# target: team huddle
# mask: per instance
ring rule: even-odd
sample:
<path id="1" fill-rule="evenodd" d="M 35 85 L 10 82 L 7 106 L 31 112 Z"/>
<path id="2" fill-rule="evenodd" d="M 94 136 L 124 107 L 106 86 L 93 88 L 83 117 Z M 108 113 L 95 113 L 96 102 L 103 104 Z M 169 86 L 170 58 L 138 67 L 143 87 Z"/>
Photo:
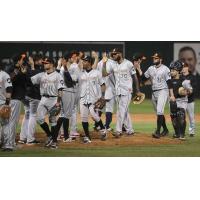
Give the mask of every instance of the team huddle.
<path id="1" fill-rule="evenodd" d="M 144 94 L 140 92 L 140 85 L 151 84 L 152 90 L 152 101 L 157 117 L 157 127 L 152 137 L 156 139 L 167 136 L 169 132 L 165 122 L 164 109 L 167 102 L 170 104 L 170 113 L 172 124 L 174 128 L 174 133 L 173 137 L 181 140 L 185 140 L 186 125 L 186 112 L 188 112 L 190 123 L 189 135 L 193 137 L 195 133 L 194 118 L 194 95 L 195 83 L 193 75 L 190 73 L 188 64 L 179 60 L 172 62 L 168 68 L 163 63 L 163 56 L 159 53 L 155 53 L 152 57 L 153 64 L 145 72 L 141 68 L 141 63 L 147 58 L 143 55 L 138 53 L 134 55 L 132 61 L 125 59 L 122 50 L 115 48 L 110 54 L 104 53 L 100 61 L 96 52 L 92 52 L 91 56 L 87 56 L 82 52 L 73 51 L 65 54 L 60 58 L 57 61 L 50 57 L 44 57 L 40 54 L 29 56 L 22 54 L 13 57 L 13 65 L 6 69 L 1 68 L 0 73 L 0 112 L 1 134 L 1 148 L 5 151 L 13 151 L 16 146 L 16 130 L 19 122 L 22 104 L 24 107 L 24 114 L 21 126 L 20 134 L 18 143 L 29 145 L 38 144 L 41 142 L 36 139 L 36 126 L 38 123 L 46 135 L 45 148 L 58 149 L 58 139 L 62 138 L 63 143 L 74 142 L 80 135 L 77 129 L 77 115 L 80 109 L 81 122 L 84 134 L 81 141 L 86 144 L 92 142 L 89 130 L 89 117 L 91 116 L 94 122 L 94 129 L 99 132 L 99 140 L 106 141 L 108 134 L 112 134 L 116 138 L 120 138 L 124 133 L 128 136 L 133 136 L 135 132 L 132 123 L 131 117 L 129 114 L 129 105 L 132 101 L 133 87 L 134 85 L 136 97 L 135 100 L 139 102 L 144 99 Z M 116 123 L 115 130 L 111 130 L 112 117 L 116 105 Z M 105 113 L 105 122 L 101 120 L 102 113 Z"/>

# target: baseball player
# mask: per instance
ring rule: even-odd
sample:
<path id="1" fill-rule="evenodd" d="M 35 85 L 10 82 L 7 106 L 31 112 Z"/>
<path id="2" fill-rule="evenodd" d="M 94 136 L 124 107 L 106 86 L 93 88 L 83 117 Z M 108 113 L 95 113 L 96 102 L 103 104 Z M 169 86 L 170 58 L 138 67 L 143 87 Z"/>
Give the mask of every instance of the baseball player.
<path id="1" fill-rule="evenodd" d="M 112 73 L 114 74 L 115 84 L 115 89 L 117 105 L 117 118 L 116 131 L 114 135 L 118 139 L 122 133 L 122 129 L 123 123 L 125 126 L 127 135 L 133 135 L 134 133 L 130 116 L 128 110 L 129 105 L 131 100 L 132 92 L 133 79 L 134 79 L 136 86 L 136 93 L 140 96 L 138 80 L 136 74 L 136 72 L 133 66 L 132 62 L 122 57 L 122 51 L 119 49 L 113 49 L 112 54 L 111 54 L 113 58 L 114 62 L 108 62 L 106 63 L 106 67 L 103 68 L 103 76 L 107 76 L 111 74 Z"/>
<path id="2" fill-rule="evenodd" d="M 97 70 L 92 68 L 93 61 L 92 57 L 88 56 L 86 56 L 82 59 L 83 65 L 83 69 L 80 74 L 79 76 L 80 94 L 80 110 L 82 125 L 84 130 L 85 136 L 83 142 L 86 143 L 91 143 L 91 138 L 89 133 L 89 129 L 88 118 L 90 113 L 91 115 L 93 120 L 96 121 L 101 128 L 101 139 L 104 140 L 106 139 L 106 134 L 104 131 L 104 127 L 102 122 L 98 114 L 95 110 L 95 109 L 94 105 L 97 100 L 101 98 L 101 94 L 104 96 L 105 88 L 105 84 L 102 78 L 102 77 L 101 73 Z M 99 85 L 100 85 L 102 89 L 101 93 L 99 93 Z"/>
<path id="3" fill-rule="evenodd" d="M 26 104 L 25 99 L 25 95 L 26 89 L 25 85 L 26 81 L 26 75 L 23 73 L 27 71 L 26 70 L 25 62 L 26 56 L 25 54 L 20 54 L 13 57 L 13 64 L 10 68 L 6 69 L 9 70 L 6 72 L 10 75 L 12 83 L 13 88 L 12 92 L 10 106 L 11 104 L 11 110 L 12 110 L 9 122 L 11 134 L 10 136 L 10 140 L 12 143 L 13 148 L 15 146 L 15 142 L 17 123 L 18 125 L 21 109 L 21 103 Z"/>
<path id="4" fill-rule="evenodd" d="M 61 75 L 56 71 L 55 72 L 54 64 L 55 64 L 53 59 L 49 58 L 45 58 L 44 62 L 43 60 L 44 68 L 45 72 L 40 73 L 30 78 L 33 85 L 38 84 L 40 85 L 40 88 L 41 100 L 38 106 L 37 113 L 37 121 L 46 134 L 48 138 L 45 144 L 46 147 L 49 147 L 53 149 L 57 148 L 57 143 L 56 126 L 57 122 L 56 121 L 56 114 L 51 110 L 55 108 L 59 108 L 61 103 L 62 91 L 64 87 L 64 82 Z M 51 132 L 48 125 L 45 121 L 46 114 L 47 115 L 49 115 L 49 121 L 51 125 Z"/>
<path id="5" fill-rule="evenodd" d="M 75 138 L 79 136 L 79 133 L 77 131 L 77 118 L 78 108 L 80 97 L 80 93 L 79 89 L 78 78 L 80 71 L 80 69 L 78 65 L 79 61 L 79 53 L 76 51 L 72 51 L 70 54 L 70 63 L 71 63 L 68 70 L 70 74 L 73 81 L 73 90 L 75 93 L 75 99 L 73 107 L 72 114 L 70 118 L 70 138 Z"/>
<path id="6" fill-rule="evenodd" d="M 155 133 L 152 134 L 153 138 L 159 139 L 161 135 L 162 136 L 166 136 L 169 132 L 165 122 L 164 111 L 165 105 L 169 97 L 169 89 L 170 81 L 171 77 L 169 68 L 163 64 L 162 65 L 163 60 L 163 56 L 159 53 L 155 53 L 152 57 L 153 61 L 153 65 L 149 67 L 142 77 L 142 81 L 150 79 L 152 87 L 152 102 L 157 115 L 157 127 Z M 173 96 L 172 89 L 170 91 L 170 98 L 174 98 Z M 160 134 L 161 128 L 162 126 L 163 128 L 162 134 L 161 132 Z"/>
<path id="7" fill-rule="evenodd" d="M 171 88 L 173 89 L 173 93 L 175 98 L 175 101 L 170 101 L 170 105 L 171 117 L 172 122 L 175 132 L 176 133 L 172 136 L 175 138 L 179 138 L 181 140 L 185 140 L 186 119 L 186 114 L 185 112 L 187 108 L 188 97 L 187 99 L 188 94 L 191 94 L 193 89 L 192 88 L 190 81 L 183 78 L 180 74 L 183 68 L 183 66 L 187 68 L 188 68 L 188 65 L 184 64 L 181 61 L 177 60 L 179 61 L 172 62 L 170 65 L 171 74 L 172 78 L 171 83 Z"/>
<path id="8" fill-rule="evenodd" d="M 75 136 L 70 135 L 69 137 L 69 121 L 72 116 L 72 114 L 74 110 L 77 91 L 75 87 L 76 87 L 77 81 L 73 81 L 68 69 L 69 69 L 72 63 L 71 60 L 72 54 L 65 54 L 61 60 L 62 64 L 61 68 L 59 70 L 60 73 L 63 78 L 64 82 L 64 87 L 63 91 L 61 109 L 61 113 L 57 122 L 56 130 L 56 134 L 58 134 L 59 131 L 61 126 L 63 125 L 64 135 L 63 142 L 72 142 L 72 138 Z"/>
<path id="9" fill-rule="evenodd" d="M 36 114 L 39 103 L 41 98 L 39 85 L 37 85 L 27 84 L 30 82 L 26 82 L 25 87 L 26 85 L 26 97 L 25 95 L 26 104 L 24 105 L 25 113 L 22 123 L 20 135 L 20 140 L 17 142 L 23 144 L 25 143 L 29 145 L 35 144 L 39 144 L 40 142 L 35 139 L 36 118 Z M 44 71 L 42 63 L 42 56 L 40 55 L 34 55 L 36 56 L 29 57 L 29 63 L 30 67 L 27 70 L 26 74 L 27 76 L 31 77 L 35 75 Z"/>
<path id="10" fill-rule="evenodd" d="M 194 97 L 196 85 L 196 79 L 194 75 L 189 71 L 188 65 L 184 64 L 186 65 L 183 65 L 182 75 L 184 75 L 181 77 L 187 80 L 190 80 L 191 85 L 193 89 L 192 93 L 190 94 L 188 94 L 188 102 L 186 110 L 187 113 L 189 118 L 189 136 L 192 137 L 195 135 L 195 114 L 194 116 L 195 101 Z"/>
<path id="11" fill-rule="evenodd" d="M 8 105 L 10 104 L 11 94 L 13 89 L 10 77 L 8 74 L 0 69 L 0 110 L 3 105 Z M 4 119 L 0 117 L 1 131 L 1 138 L 2 144 L 1 142 L 1 147 L 3 150 L 4 151 L 13 151 L 14 147 L 15 139 L 16 138 L 12 136 L 12 133 L 10 129 L 9 123 L 9 119 Z"/>
<path id="12" fill-rule="evenodd" d="M 114 108 L 115 102 L 115 82 L 114 75 L 115 74 L 111 73 L 107 76 L 102 78 L 104 79 L 106 88 L 105 92 L 105 96 L 106 104 L 105 111 L 106 119 L 105 124 L 105 128 L 107 131 L 111 131 L 110 125 L 112 121 L 112 116 Z M 101 61 L 99 62 L 97 66 L 97 69 L 101 74 L 102 72 L 103 67 L 106 67 L 106 62 L 108 66 L 110 62 L 111 64 L 113 61 L 112 59 L 108 58 L 106 53 L 103 53 L 103 57 Z"/>

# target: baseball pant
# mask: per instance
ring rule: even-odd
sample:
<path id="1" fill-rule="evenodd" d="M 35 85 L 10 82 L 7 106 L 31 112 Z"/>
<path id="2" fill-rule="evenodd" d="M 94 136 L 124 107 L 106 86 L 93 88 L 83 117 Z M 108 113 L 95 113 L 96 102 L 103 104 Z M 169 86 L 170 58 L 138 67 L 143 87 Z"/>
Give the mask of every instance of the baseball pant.
<path id="1" fill-rule="evenodd" d="M 80 109 L 81 121 L 84 122 L 88 122 L 89 114 L 91 114 L 92 119 L 97 122 L 101 121 L 100 120 L 100 116 L 99 118 L 98 112 L 97 114 L 94 109 L 94 105 L 93 104 L 89 105 L 87 105 L 80 103 Z"/>
<path id="2" fill-rule="evenodd" d="M 72 134 L 77 133 L 77 120 L 78 106 L 80 101 L 80 97 L 79 90 L 77 90 L 75 94 L 75 99 L 73 108 L 72 113 L 72 115 L 70 119 L 70 135 L 74 135 Z"/>
<path id="3" fill-rule="evenodd" d="M 154 109 L 157 115 L 163 115 L 164 113 L 165 106 L 169 96 L 169 91 L 168 89 L 164 89 L 162 90 L 154 91 L 152 94 L 152 101 Z"/>
<path id="4" fill-rule="evenodd" d="M 15 137 L 14 140 L 13 142 L 13 137 L 11 133 L 10 125 L 9 124 L 9 120 L 7 120 L 0 118 L 1 132 L 1 136 L 2 148 L 9 148 L 13 149 L 14 147 L 14 145 Z M 0 108 L 2 106 L 1 104 Z"/>
<path id="5" fill-rule="evenodd" d="M 195 117 L 194 112 L 195 102 L 190 102 L 192 103 L 188 103 L 187 106 L 186 110 L 189 118 L 189 134 L 195 134 Z"/>
<path id="6" fill-rule="evenodd" d="M 49 112 L 54 105 L 55 105 L 57 101 L 57 97 L 52 97 L 46 98 L 48 97 L 42 97 L 42 98 L 38 106 L 37 111 L 37 120 L 38 124 L 42 125 L 45 121 L 46 114 L 47 116 L 48 114 L 49 116 L 49 123 L 52 125 L 50 126 L 55 126 L 56 124 L 56 116 L 49 115 L 50 114 L 49 113 Z"/>
<path id="7" fill-rule="evenodd" d="M 72 115 L 73 110 L 75 101 L 75 93 L 70 91 L 63 91 L 61 109 L 61 117 L 67 118 L 69 119 Z"/>
<path id="8" fill-rule="evenodd" d="M 11 100 L 11 104 L 10 102 L 11 108 L 11 114 L 9 123 L 10 131 L 11 131 L 9 139 L 10 141 L 9 140 L 10 147 L 14 148 L 15 146 L 15 145 L 16 129 L 19 122 L 19 120 L 21 109 L 21 101 L 19 100 Z"/>
<path id="9" fill-rule="evenodd" d="M 20 134 L 20 140 L 24 140 L 27 139 L 27 142 L 31 142 L 35 140 L 35 136 L 36 120 L 37 110 L 40 100 L 29 98 L 31 97 L 26 97 L 26 99 L 28 102 L 28 103 L 24 105 L 25 113 Z"/>
<path id="10" fill-rule="evenodd" d="M 113 113 L 114 109 L 115 99 L 114 97 L 111 99 L 106 101 L 106 106 L 105 111 L 108 112 L 109 112 Z"/>
<path id="11" fill-rule="evenodd" d="M 116 97 L 117 107 L 117 115 L 116 132 L 122 133 L 122 128 L 123 124 L 125 125 L 127 133 L 133 133 L 134 131 L 132 126 L 132 122 L 129 113 L 129 106 L 131 99 L 131 93 L 127 95 L 121 95 Z"/>

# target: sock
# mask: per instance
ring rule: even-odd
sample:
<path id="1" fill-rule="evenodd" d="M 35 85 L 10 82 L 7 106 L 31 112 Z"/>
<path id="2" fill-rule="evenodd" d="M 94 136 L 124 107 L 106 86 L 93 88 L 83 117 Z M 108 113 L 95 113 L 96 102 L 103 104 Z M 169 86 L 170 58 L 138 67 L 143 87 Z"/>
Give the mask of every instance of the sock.
<path id="1" fill-rule="evenodd" d="M 49 138 L 51 136 L 51 132 L 47 123 L 45 122 L 42 124 L 40 124 L 41 127 L 47 135 Z"/>
<path id="2" fill-rule="evenodd" d="M 64 138 L 67 139 L 69 138 L 69 130 L 68 132 L 69 126 L 69 119 L 68 118 L 64 118 L 63 121 L 64 134 Z"/>
<path id="3" fill-rule="evenodd" d="M 101 130 L 106 128 L 104 126 L 103 124 L 101 118 L 99 122 L 97 122 L 98 126 L 100 126 Z"/>
<path id="4" fill-rule="evenodd" d="M 55 131 L 55 136 L 57 139 L 59 131 L 62 125 L 64 117 L 63 119 L 63 117 L 59 117 L 59 120 L 58 118 L 57 123 Z"/>
<path id="5" fill-rule="evenodd" d="M 111 121 L 112 123 L 112 113 L 110 112 L 106 112 L 106 121 L 105 126 L 107 130 L 110 126 Z"/>
<path id="6" fill-rule="evenodd" d="M 99 125 L 98 122 L 95 121 L 94 127 L 95 125 L 96 129 Z M 99 117 L 101 117 L 102 113 L 103 112 L 99 111 L 98 112 Z"/>
<path id="7" fill-rule="evenodd" d="M 163 130 L 168 130 L 166 124 L 165 116 L 163 114 L 163 125 L 162 123 Z"/>
<path id="8" fill-rule="evenodd" d="M 89 138 L 90 140 L 91 138 L 90 137 L 89 130 L 89 126 L 88 122 L 82 122 L 82 125 L 84 130 L 85 136 Z"/>
<path id="9" fill-rule="evenodd" d="M 53 142 L 57 142 L 56 131 L 56 124 L 55 126 L 51 126 L 51 133 L 53 141 Z"/>
<path id="10" fill-rule="evenodd" d="M 163 115 L 157 115 L 157 133 L 160 133 L 160 130 L 163 123 Z"/>

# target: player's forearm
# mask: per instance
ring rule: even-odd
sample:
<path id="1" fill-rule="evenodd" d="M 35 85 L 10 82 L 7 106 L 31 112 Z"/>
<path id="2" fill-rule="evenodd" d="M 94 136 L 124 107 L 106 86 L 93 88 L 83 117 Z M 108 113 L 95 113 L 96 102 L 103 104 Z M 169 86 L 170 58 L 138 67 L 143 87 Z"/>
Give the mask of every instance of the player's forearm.
<path id="1" fill-rule="evenodd" d="M 101 87 L 102 97 L 106 96 L 105 95 L 106 87 L 104 83 Z"/>
<path id="2" fill-rule="evenodd" d="M 59 88 L 58 93 L 57 103 L 61 103 L 62 93 L 63 95 L 62 89 L 60 89 Z"/>
<path id="3" fill-rule="evenodd" d="M 95 58 L 94 64 L 92 66 L 93 69 L 96 69 L 98 64 L 99 59 L 97 58 Z"/>
<path id="4" fill-rule="evenodd" d="M 103 63 L 102 72 L 102 76 L 105 77 L 109 75 L 109 73 L 107 73 L 106 67 L 106 63 Z"/>
<path id="5" fill-rule="evenodd" d="M 136 74 L 133 75 L 133 80 L 135 84 L 136 89 L 136 93 L 140 92 L 139 83 L 138 79 Z"/>

